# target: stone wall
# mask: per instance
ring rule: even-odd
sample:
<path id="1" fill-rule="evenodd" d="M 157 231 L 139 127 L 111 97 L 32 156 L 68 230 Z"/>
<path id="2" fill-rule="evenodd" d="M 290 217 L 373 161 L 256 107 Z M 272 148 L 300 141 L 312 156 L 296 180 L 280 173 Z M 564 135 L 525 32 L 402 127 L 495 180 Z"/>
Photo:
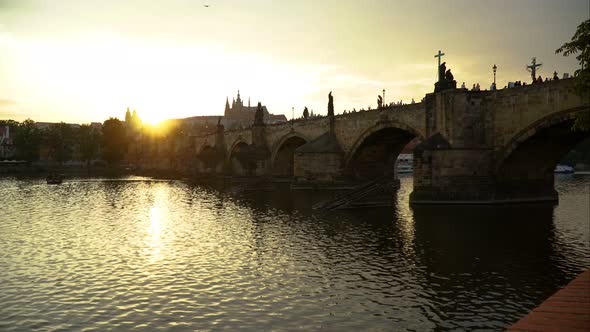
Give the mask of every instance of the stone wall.
<path id="1" fill-rule="evenodd" d="M 309 181 L 330 182 L 340 177 L 342 173 L 342 155 L 337 153 L 301 153 L 295 152 L 294 175 L 299 181 Z"/>

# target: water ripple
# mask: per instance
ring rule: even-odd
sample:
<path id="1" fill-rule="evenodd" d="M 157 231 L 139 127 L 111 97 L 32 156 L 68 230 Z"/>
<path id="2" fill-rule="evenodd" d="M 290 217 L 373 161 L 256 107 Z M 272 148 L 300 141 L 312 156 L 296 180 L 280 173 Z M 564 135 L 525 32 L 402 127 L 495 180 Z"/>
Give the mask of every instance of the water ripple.
<path id="1" fill-rule="evenodd" d="M 412 177 L 404 177 L 393 208 L 331 213 L 312 213 L 305 203 L 309 201 L 308 193 L 286 193 L 265 198 L 257 194 L 236 199 L 177 181 L 163 181 L 134 177 L 121 179 L 72 179 L 59 186 L 46 186 L 41 179 L 0 179 L 2 213 L 0 224 L 0 331 L 111 331 L 322 330 L 498 330 L 515 321 L 590 263 L 587 202 L 589 178 L 559 178 L 556 186 L 561 195 L 559 207 L 447 208 L 410 208 L 407 203 Z"/>

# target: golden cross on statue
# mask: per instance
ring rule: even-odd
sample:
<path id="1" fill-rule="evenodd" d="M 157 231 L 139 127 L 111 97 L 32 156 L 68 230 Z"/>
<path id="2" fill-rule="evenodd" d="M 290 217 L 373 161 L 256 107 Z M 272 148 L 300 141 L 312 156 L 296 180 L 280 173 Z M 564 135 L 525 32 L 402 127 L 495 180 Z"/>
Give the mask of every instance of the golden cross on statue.
<path id="1" fill-rule="evenodd" d="M 440 77 L 440 73 L 439 70 L 438 72 L 438 68 L 440 68 L 441 63 L 441 59 L 445 54 L 440 52 L 442 51 L 440 50 L 437 52 L 439 53 L 434 56 L 436 58 L 438 58 L 438 64 L 437 71 L 438 73 L 439 72 L 439 77 L 438 76 L 439 81 L 443 79 Z"/>

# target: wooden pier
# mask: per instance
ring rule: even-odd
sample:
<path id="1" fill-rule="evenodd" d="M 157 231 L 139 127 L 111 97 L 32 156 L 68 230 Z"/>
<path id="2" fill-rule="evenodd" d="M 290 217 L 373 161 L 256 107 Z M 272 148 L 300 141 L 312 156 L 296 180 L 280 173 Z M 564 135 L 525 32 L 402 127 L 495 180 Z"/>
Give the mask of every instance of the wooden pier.
<path id="1" fill-rule="evenodd" d="M 590 331 L 590 269 L 588 269 L 567 285 L 550 297 L 538 307 L 532 310 L 529 314 L 507 329 L 507 331 L 537 331 L 541 332 L 550 331 Z"/>

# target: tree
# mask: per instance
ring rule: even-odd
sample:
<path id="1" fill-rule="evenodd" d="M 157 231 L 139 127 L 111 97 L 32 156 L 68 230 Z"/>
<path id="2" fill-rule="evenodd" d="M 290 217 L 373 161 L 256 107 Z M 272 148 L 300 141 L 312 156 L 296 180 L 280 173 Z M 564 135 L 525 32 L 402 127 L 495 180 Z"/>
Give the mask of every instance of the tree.
<path id="1" fill-rule="evenodd" d="M 74 130 L 71 126 L 63 122 L 52 124 L 45 132 L 48 144 L 50 148 L 50 154 L 54 160 L 56 160 L 61 166 L 66 161 L 71 159 L 73 154 L 75 141 Z"/>
<path id="2" fill-rule="evenodd" d="M 34 121 L 29 118 L 18 125 L 16 131 L 15 136 L 13 141 L 16 149 L 16 155 L 17 159 L 19 159 L 31 162 L 39 159 L 39 153 L 40 131 L 36 126 Z"/>
<path id="3" fill-rule="evenodd" d="M 20 123 L 14 120 L 0 120 L 0 127 L 8 126 L 9 127 L 11 132 L 15 133 Z"/>
<path id="4" fill-rule="evenodd" d="M 100 131 L 92 126 L 84 124 L 80 126 L 78 134 L 79 142 L 79 150 L 81 158 L 86 164 L 88 166 L 93 159 L 97 157 L 100 140 Z"/>
<path id="5" fill-rule="evenodd" d="M 309 112 L 307 107 L 305 107 L 303 111 L 303 118 L 306 119 L 309 117 Z"/>
<path id="6" fill-rule="evenodd" d="M 590 104 L 590 67 L 590 18 L 580 24 L 570 42 L 564 43 L 561 47 L 556 50 L 556 54 L 563 53 L 563 56 L 569 56 L 575 54 L 581 68 L 575 71 L 574 75 L 577 79 L 575 87 L 576 93 L 582 96 L 588 95 Z M 590 108 L 577 116 L 576 120 L 572 129 L 578 131 L 590 131 Z"/>
<path id="7" fill-rule="evenodd" d="M 103 123 L 102 132 L 102 154 L 104 159 L 111 164 L 117 164 L 123 159 L 126 148 L 127 142 L 126 132 L 124 124 L 119 119 L 111 117 Z"/>

